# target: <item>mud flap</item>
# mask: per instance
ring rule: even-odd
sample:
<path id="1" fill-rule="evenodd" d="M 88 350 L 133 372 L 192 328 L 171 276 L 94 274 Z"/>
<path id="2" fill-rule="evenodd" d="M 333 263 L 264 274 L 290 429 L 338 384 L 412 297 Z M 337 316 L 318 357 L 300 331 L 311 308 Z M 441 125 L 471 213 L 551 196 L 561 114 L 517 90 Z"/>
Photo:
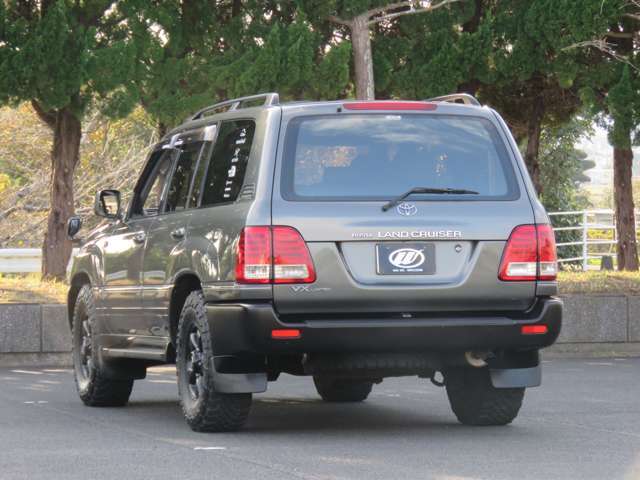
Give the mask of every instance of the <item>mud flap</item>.
<path id="1" fill-rule="evenodd" d="M 535 387 L 540 386 L 541 382 L 541 365 L 527 368 L 501 369 L 490 369 L 491 384 L 496 388 L 512 388 Z"/>
<path id="2" fill-rule="evenodd" d="M 214 375 L 213 380 L 215 391 L 221 393 L 261 393 L 267 390 L 267 373 L 221 373 L 216 370 L 215 363 L 212 358 L 211 365 Z"/>

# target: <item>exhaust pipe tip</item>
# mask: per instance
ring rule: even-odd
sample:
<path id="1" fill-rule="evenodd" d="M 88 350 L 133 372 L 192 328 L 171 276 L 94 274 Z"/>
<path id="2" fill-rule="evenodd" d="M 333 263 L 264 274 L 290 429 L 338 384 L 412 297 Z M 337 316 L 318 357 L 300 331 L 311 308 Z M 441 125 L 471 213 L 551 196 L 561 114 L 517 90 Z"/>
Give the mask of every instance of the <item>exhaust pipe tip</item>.
<path id="1" fill-rule="evenodd" d="M 481 352 L 467 351 L 464 355 L 465 360 L 467 364 L 475 368 L 481 368 L 487 366 L 486 360 L 489 354 L 488 352 Z"/>

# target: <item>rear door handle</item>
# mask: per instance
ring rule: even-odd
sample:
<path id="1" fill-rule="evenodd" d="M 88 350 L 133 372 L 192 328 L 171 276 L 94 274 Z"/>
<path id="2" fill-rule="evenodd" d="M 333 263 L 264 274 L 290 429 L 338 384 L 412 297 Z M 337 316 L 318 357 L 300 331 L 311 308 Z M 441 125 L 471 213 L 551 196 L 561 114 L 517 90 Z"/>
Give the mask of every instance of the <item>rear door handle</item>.
<path id="1" fill-rule="evenodd" d="M 172 231 L 170 234 L 172 238 L 178 240 L 184 238 L 186 232 L 184 227 L 180 227 Z"/>
<path id="2" fill-rule="evenodd" d="M 136 243 L 140 244 L 144 243 L 144 242 L 146 238 L 146 234 L 143 232 L 139 232 L 134 235 L 133 240 Z"/>

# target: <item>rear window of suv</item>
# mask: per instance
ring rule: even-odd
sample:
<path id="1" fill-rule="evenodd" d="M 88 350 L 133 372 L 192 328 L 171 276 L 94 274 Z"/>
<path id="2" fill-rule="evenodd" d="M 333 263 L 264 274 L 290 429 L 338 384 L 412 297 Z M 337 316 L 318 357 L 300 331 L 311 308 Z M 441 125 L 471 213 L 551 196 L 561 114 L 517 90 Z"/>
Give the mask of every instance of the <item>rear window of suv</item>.
<path id="1" fill-rule="evenodd" d="M 290 120 L 285 141 L 282 197 L 289 200 L 387 200 L 416 187 L 465 189 L 478 192 L 478 195 L 413 195 L 411 199 L 458 200 L 515 200 L 519 194 L 509 155 L 494 125 L 484 118 L 453 115 L 394 114 L 345 114 L 341 115 L 298 117 Z"/>

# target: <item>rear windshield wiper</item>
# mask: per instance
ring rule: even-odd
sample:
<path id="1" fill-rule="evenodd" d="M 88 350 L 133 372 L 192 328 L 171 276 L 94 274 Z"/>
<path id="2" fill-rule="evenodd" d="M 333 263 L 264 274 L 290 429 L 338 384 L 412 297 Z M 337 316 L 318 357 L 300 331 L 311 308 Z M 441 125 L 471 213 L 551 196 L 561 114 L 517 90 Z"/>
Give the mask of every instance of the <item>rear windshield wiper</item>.
<path id="1" fill-rule="evenodd" d="M 382 206 L 382 211 L 386 211 L 397 205 L 408 197 L 414 194 L 451 194 L 456 195 L 475 194 L 479 194 L 479 192 L 465 189 L 441 188 L 415 187 L 391 200 Z"/>

